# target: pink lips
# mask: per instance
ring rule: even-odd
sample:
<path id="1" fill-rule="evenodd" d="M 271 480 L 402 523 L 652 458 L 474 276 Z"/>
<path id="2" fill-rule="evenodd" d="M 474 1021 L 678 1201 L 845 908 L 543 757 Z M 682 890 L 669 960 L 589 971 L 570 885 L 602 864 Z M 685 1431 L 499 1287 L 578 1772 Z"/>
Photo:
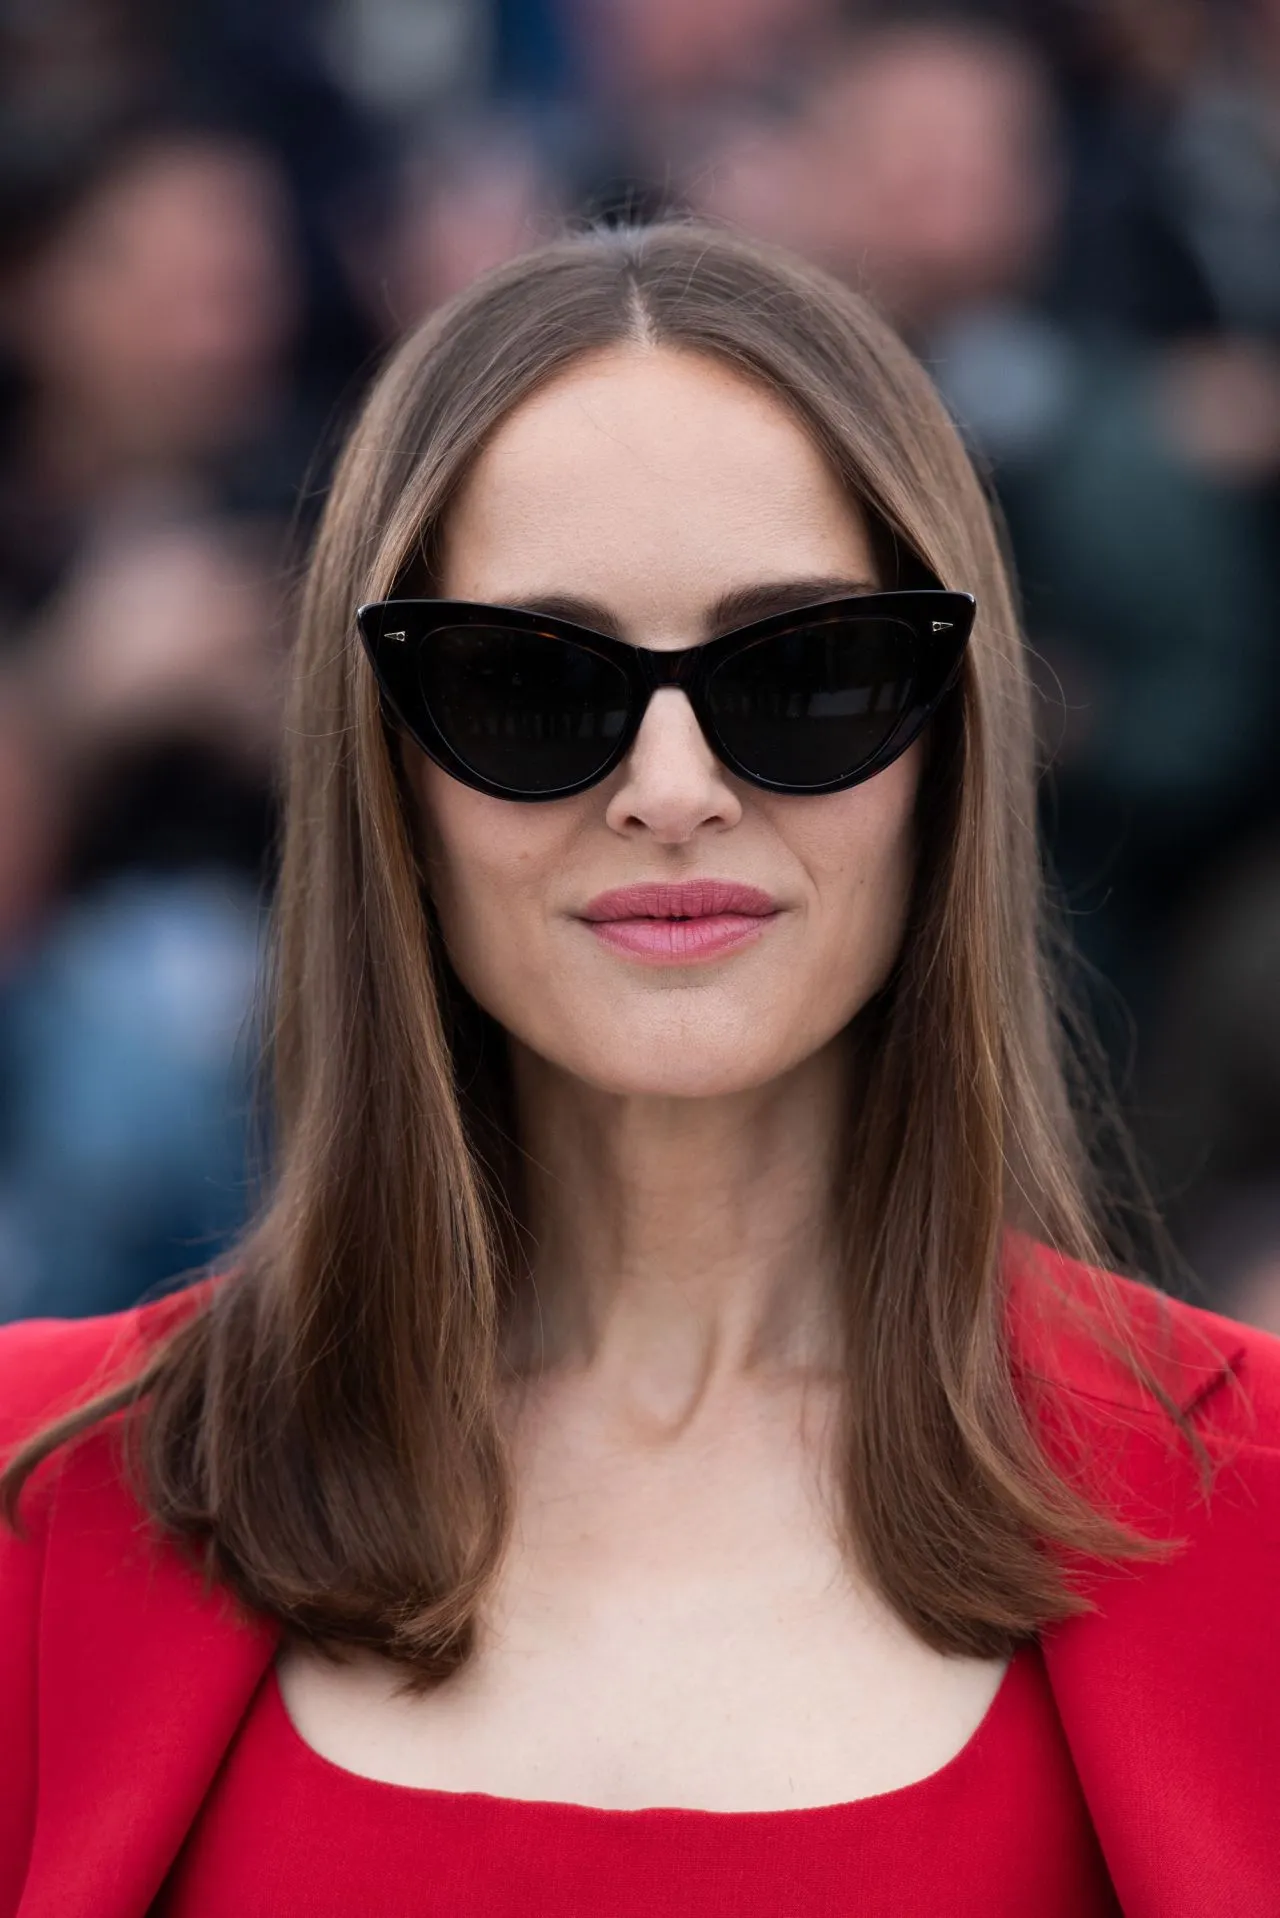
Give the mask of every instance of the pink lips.
<path id="1" fill-rule="evenodd" d="M 605 892 L 589 903 L 581 916 L 601 943 L 621 953 L 653 963 L 685 964 L 718 956 L 759 936 L 780 907 L 760 889 L 725 881 L 708 879 L 681 883 L 649 883 Z"/>

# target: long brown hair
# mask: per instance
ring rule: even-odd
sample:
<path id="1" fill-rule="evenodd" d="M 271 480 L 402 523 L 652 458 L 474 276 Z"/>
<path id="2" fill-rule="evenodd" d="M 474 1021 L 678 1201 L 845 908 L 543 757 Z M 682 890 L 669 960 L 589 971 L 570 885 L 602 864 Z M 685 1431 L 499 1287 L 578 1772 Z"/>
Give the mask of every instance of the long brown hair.
<path id="1" fill-rule="evenodd" d="M 893 981 L 859 1020 L 861 1098 L 849 1116 L 845 1222 L 848 1349 L 844 1478 L 849 1545 L 893 1608 L 934 1647 L 992 1655 L 1079 1606 L 1063 1567 L 1072 1549 L 1122 1555 L 1143 1545 L 1072 1491 L 1041 1458 L 1020 1402 L 1006 1340 L 1002 1244 L 1013 1227 L 1079 1256 L 1097 1256 L 1040 937 L 1033 734 L 1022 641 L 991 515 L 967 455 L 924 371 L 869 305 L 814 268 L 706 228 L 667 224 L 566 237 L 486 277 L 406 339 L 376 382 L 336 472 L 306 582 L 294 668 L 274 971 L 275 1185 L 231 1272 L 133 1381 L 41 1435 L 9 1469 L 11 1508 L 26 1472 L 56 1444 L 127 1404 L 149 1510 L 251 1606 L 322 1642 L 377 1647 L 425 1683 L 462 1662 L 506 1536 L 510 1495 L 497 1409 L 504 1305 L 521 1281 L 515 1153 L 505 1144 L 501 1041 L 458 987 L 441 949 L 353 608 L 429 575 L 441 516 L 485 438 L 525 397 L 581 355 L 627 342 L 674 347 L 726 361 L 782 399 L 811 433 L 906 576 L 914 567 L 976 594 L 979 612 L 960 697 L 936 725 L 921 802 L 925 817 L 909 932 Z"/>

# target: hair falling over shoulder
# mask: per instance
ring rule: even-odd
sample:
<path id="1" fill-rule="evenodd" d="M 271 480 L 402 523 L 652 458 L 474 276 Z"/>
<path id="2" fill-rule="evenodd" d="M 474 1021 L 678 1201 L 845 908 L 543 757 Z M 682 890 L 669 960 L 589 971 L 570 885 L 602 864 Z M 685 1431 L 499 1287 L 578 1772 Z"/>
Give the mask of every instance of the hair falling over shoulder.
<path id="1" fill-rule="evenodd" d="M 430 576 L 436 532 L 452 494 L 488 434 L 522 399 L 574 359 L 629 341 L 716 357 L 758 381 L 793 408 L 871 520 L 896 585 L 917 566 L 978 599 L 961 696 L 936 723 L 920 802 L 919 861 L 909 931 L 893 981 L 858 1021 L 860 1099 L 848 1123 L 844 1245 L 847 1397 L 843 1467 L 848 1547 L 902 1619 L 935 1648 L 991 1656 L 1080 1607 L 1063 1566 L 1073 1552 L 1128 1556 L 1149 1549 L 1049 1469 L 1020 1402 L 1006 1336 L 1002 1249 L 1013 1228 L 1086 1260 L 1097 1256 L 1042 932 L 1035 822 L 1035 753 L 1023 644 L 990 510 L 961 442 L 923 369 L 864 301 L 815 269 L 704 227 L 667 223 L 566 237 L 486 277 L 403 342 L 375 384 L 335 475 L 302 599 L 293 671 L 272 987 L 274 1169 L 269 1199 L 228 1274 L 134 1380 L 39 1436 L 8 1470 L 10 1508 L 34 1463 L 107 1412 L 123 1408 L 144 1503 L 246 1603 L 321 1644 L 376 1648 L 425 1685 L 459 1665 L 506 1538 L 510 1497 L 498 1413 L 503 1313 L 522 1277 L 518 1156 L 508 1143 L 500 1038 L 457 987 L 435 936 L 415 844 L 353 610 Z"/>

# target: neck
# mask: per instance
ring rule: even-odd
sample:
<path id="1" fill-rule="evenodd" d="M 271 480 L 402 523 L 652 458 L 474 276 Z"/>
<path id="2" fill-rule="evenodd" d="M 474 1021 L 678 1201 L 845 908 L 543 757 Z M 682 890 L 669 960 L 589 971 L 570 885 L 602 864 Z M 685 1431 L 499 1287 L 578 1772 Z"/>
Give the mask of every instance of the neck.
<path id="1" fill-rule="evenodd" d="M 697 1099 L 610 1094 L 585 1085 L 517 1047 L 514 1060 L 517 1112 L 529 1169 L 528 1220 L 537 1250 L 528 1310 L 516 1326 L 515 1356 L 521 1369 L 590 1368 L 664 1417 L 680 1418 L 719 1381 L 744 1374 L 830 1371 L 834 1325 L 836 1159 L 849 1078 L 848 1051 L 837 1043 L 770 1086 L 744 1093 Z"/>

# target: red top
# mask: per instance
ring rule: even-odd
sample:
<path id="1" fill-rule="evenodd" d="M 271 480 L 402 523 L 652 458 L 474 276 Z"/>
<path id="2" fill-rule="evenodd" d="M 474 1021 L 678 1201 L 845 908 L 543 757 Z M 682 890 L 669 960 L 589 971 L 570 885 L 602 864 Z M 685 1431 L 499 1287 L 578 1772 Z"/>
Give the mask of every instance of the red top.
<path id="1" fill-rule="evenodd" d="M 990 1918 L 993 1913 L 1035 1913 L 1037 1918 L 1110 1918 L 1119 1910 L 1077 1782 L 1038 1649 L 1019 1652 L 978 1731 L 952 1761 L 919 1783 L 860 1801 L 812 1809 L 735 1813 L 672 1809 L 614 1810 L 395 1786 L 359 1777 L 309 1749 L 290 1723 L 272 1667 L 262 1682 L 155 1909 L 154 1918 L 349 1918 L 352 1913 L 410 1918 L 528 1918 L 528 1914 L 608 1914 L 608 1918 L 749 1918 L 768 1913 L 859 1914 L 859 1918 Z"/>
<path id="2" fill-rule="evenodd" d="M 1235 1918 L 1280 1912 L 1275 1793 L 1280 1770 L 1280 1343 L 1011 1237 L 1008 1250 L 1009 1328 L 1015 1379 L 1052 1462 L 1139 1529 L 1179 1543 L 1168 1555 L 1120 1572 L 1083 1559 L 1072 1569 L 1092 1609 L 1042 1634 L 1042 1664 L 1074 1770 L 1124 1918 Z M 274 1622 L 248 1614 L 144 1519 L 120 1458 L 118 1420 L 99 1428 L 40 1471 L 24 1498 L 21 1536 L 0 1525 L 0 1918 L 147 1918 L 206 1805 L 280 1645 Z M 113 1378 L 131 1376 L 208 1289 L 101 1321 L 28 1322 L 0 1328 L 0 1453 Z M 835 1832 L 846 1822 L 861 1856 L 862 1826 L 886 1806 L 744 1815 L 605 1813 L 447 1801 L 414 1890 L 421 1908 L 450 1813 L 516 1825 L 525 1818 L 626 1833 L 665 1825 L 712 1851 L 716 1832 Z M 942 1850 L 931 1816 L 928 1853 L 911 1834 L 911 1805 L 943 1807 L 955 1781 L 950 1767 L 900 1800 L 898 1898 L 917 1858 Z M 984 1848 L 1000 1833 L 1005 1869 L 1028 1803 L 1028 1779 L 1019 1776 L 1017 1812 L 1000 1825 L 998 1791 L 986 1798 Z M 273 1778 L 263 1798 L 279 1846 L 291 1827 L 289 1782 Z M 1208 1488 L 1191 1449 L 1172 1433 L 1168 1406 L 1177 1407 L 1215 1471 Z M 1158 1394 L 1117 1356 L 1127 1340 L 1153 1371 Z M 861 1864 L 853 1860 L 840 1899 L 856 1912 Z M 392 1788 L 343 1783 L 345 1806 Z M 978 1761 L 981 1744 L 954 1762 L 960 1780 Z M 307 1846 L 319 1847 L 325 1821 L 308 1816 Z M 953 1860 L 967 1840 L 952 1821 L 946 1829 Z M 806 1910 L 799 1892 L 782 1906 L 788 1915 Z M 738 1838 L 735 1871 L 754 1844 Z M 953 1910 L 958 1872 L 940 1908 Z M 258 1839 L 264 1885 L 271 1863 Z"/>

